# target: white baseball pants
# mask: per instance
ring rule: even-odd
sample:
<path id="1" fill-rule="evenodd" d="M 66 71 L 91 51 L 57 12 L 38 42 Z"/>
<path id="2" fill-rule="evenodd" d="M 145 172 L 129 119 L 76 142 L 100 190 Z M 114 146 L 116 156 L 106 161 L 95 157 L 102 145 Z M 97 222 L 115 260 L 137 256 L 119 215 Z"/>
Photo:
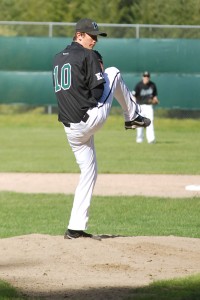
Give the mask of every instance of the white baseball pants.
<path id="1" fill-rule="evenodd" d="M 110 67 L 105 70 L 104 75 L 106 82 L 104 85 L 104 91 L 100 101 L 99 101 L 98 106 L 87 111 L 89 118 L 86 123 L 82 121 L 79 123 L 71 123 L 69 127 L 64 127 L 67 137 L 69 143 L 75 156 L 77 164 L 79 165 L 81 174 L 75 193 L 73 205 L 69 222 L 68 228 L 72 230 L 86 230 L 89 216 L 89 209 L 93 191 L 97 177 L 97 163 L 94 142 L 94 133 L 101 128 L 109 115 L 112 103 L 114 97 L 120 104 L 124 113 L 124 117 L 125 121 L 130 121 L 136 118 L 140 112 L 140 108 L 136 102 L 134 97 L 125 84 L 118 69 L 114 67 Z"/>
<path id="2" fill-rule="evenodd" d="M 146 130 L 146 138 L 148 143 L 152 143 L 155 142 L 155 138 L 154 125 L 153 120 L 154 122 L 154 114 L 153 105 L 148 105 L 145 104 L 141 105 L 141 114 L 142 116 L 150 119 L 151 120 L 151 124 L 148 127 L 144 128 L 141 127 L 136 129 L 136 142 L 138 143 L 142 143 L 144 139 L 144 130 Z"/>

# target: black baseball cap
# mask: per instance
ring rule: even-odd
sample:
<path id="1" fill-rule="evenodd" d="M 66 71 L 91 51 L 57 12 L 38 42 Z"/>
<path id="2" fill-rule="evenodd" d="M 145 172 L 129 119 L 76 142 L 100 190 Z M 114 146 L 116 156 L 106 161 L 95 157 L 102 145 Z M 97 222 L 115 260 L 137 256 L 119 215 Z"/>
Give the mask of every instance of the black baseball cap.
<path id="1" fill-rule="evenodd" d="M 150 73 L 147 71 L 146 71 L 143 73 L 143 77 L 150 77 Z"/>
<path id="2" fill-rule="evenodd" d="M 99 30 L 98 26 L 96 22 L 90 19 L 84 18 L 86 19 L 82 19 L 77 22 L 76 27 L 76 32 L 80 32 L 87 33 L 93 35 L 107 36 L 107 33 L 101 32 Z"/>

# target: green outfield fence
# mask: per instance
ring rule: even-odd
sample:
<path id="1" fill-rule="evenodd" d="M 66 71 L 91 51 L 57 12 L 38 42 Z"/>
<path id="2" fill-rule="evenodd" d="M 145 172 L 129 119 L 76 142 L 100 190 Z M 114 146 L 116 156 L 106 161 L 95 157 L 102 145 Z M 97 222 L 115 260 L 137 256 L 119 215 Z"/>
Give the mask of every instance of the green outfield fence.
<path id="1" fill-rule="evenodd" d="M 122 75 L 130 90 L 133 90 L 135 85 L 140 79 L 143 71 L 148 70 L 151 74 L 151 79 L 157 84 L 160 101 L 159 108 L 170 109 L 175 109 L 200 110 L 200 93 L 199 89 L 200 81 L 200 54 L 199 56 L 200 43 L 200 39 L 176 39 L 126 38 L 100 38 L 96 48 L 102 53 L 104 59 L 105 67 L 114 66 L 118 67 L 121 71 Z M 71 43 L 72 38 L 52 37 L 0 37 L 0 104 L 6 104 L 21 103 L 29 105 L 56 105 L 56 101 L 52 85 L 52 61 L 55 54 L 64 48 L 67 44 Z"/>

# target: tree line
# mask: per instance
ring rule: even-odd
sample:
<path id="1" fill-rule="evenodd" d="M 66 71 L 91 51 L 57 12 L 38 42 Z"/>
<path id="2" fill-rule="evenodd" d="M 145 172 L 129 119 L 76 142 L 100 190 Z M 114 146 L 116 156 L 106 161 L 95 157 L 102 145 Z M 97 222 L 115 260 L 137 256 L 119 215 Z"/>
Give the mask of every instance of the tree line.
<path id="1" fill-rule="evenodd" d="M 169 0 L 165 1 L 161 0 L 91 0 L 84 1 L 80 0 L 9 0 L 0 0 L 0 21 L 22 21 L 55 22 L 77 22 L 79 19 L 87 17 L 93 19 L 98 23 L 119 24 L 151 24 L 184 25 L 199 25 L 200 5 L 200 0 Z M 4 29 L 1 28 L 0 32 L 1 36 L 8 28 L 4 27 Z M 14 35 L 15 30 L 13 27 L 10 33 Z"/>

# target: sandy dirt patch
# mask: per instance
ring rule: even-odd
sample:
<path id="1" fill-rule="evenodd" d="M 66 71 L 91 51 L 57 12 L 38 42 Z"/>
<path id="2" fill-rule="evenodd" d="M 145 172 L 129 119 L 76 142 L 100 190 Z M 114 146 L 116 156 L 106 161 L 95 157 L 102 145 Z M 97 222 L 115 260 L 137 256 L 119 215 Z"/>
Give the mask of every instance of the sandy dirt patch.
<path id="1" fill-rule="evenodd" d="M 100 241 L 89 239 L 66 240 L 60 236 L 52 236 L 35 234 L 17 237 L 0 240 L 1 245 L 0 249 L 0 278 L 5 280 L 20 288 L 25 295 L 42 296 L 46 299 L 93 299 L 97 300 L 110 299 L 117 300 L 132 294 L 135 287 L 146 285 L 155 280 L 162 279 L 167 279 L 175 277 L 181 277 L 200 272 L 200 239 L 183 238 L 171 236 L 165 237 L 125 237 L 107 238 Z"/>
<path id="2" fill-rule="evenodd" d="M 200 175 L 158 175 L 126 174 L 99 174 L 94 191 L 94 195 L 136 195 L 170 197 L 189 197 L 200 196 L 200 179 Z M 47 174 L 25 173 L 0 173 L 0 191 L 13 191 L 31 193 L 58 193 L 73 194 L 79 179 L 79 174 Z M 199 190 L 186 190 L 187 186 L 194 186 L 199 187 Z"/>
<path id="3" fill-rule="evenodd" d="M 132 295 L 135 287 L 147 285 L 155 280 L 182 277 L 200 272 L 200 239 L 187 238 L 170 236 L 164 237 L 115 237 L 105 238 L 100 241 L 89 239 L 66 240 L 61 236 L 54 236 L 34 234 L 31 235 L 0 239 L 0 278 L 9 282 L 20 289 L 25 295 L 40 296 L 45 299 L 105 300 L 109 299 L 114 300 L 122 299 L 126 296 Z M 174 175 L 106 175 L 100 174 L 94 191 L 94 195 L 136 195 L 174 197 L 194 197 L 200 195 L 200 190 L 191 191 L 186 189 L 187 186 L 200 186 L 200 176 Z M 0 173 L 0 191 L 13 191 L 31 193 L 62 193 L 73 194 L 80 175 L 76 174 L 38 174 Z"/>

